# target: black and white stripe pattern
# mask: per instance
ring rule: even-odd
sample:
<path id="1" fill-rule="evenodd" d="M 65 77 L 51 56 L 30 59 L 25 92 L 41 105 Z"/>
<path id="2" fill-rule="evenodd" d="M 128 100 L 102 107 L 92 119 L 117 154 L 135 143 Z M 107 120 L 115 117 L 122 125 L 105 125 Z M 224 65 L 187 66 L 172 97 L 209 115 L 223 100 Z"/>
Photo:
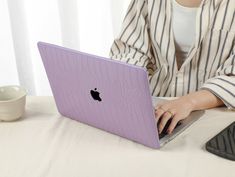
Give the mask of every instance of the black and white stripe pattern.
<path id="1" fill-rule="evenodd" d="M 188 57 L 179 70 L 178 70 L 175 53 L 174 36 L 172 30 L 172 25 L 171 14 L 172 6 L 171 1 L 153 0 L 132 0 L 129 7 L 123 23 L 123 27 L 119 37 L 113 43 L 110 53 L 112 59 L 120 60 L 146 68 L 149 74 L 149 80 L 151 91 L 154 96 L 168 96 L 166 97 L 181 96 L 202 89 L 207 89 L 224 101 L 227 107 L 235 109 L 235 19 L 235 5 L 234 0 L 203 0 L 198 11 L 197 18 L 196 41 L 189 53 Z"/>

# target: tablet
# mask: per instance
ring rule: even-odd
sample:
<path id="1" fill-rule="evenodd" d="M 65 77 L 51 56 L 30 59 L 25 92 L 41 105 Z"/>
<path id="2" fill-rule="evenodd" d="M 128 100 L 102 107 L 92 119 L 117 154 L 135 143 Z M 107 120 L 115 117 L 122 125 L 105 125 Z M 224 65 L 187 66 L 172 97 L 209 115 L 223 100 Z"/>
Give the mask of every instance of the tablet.
<path id="1" fill-rule="evenodd" d="M 214 137 L 206 143 L 206 150 L 218 156 L 231 160 L 235 161 L 235 122 L 234 122 L 231 124 Z"/>

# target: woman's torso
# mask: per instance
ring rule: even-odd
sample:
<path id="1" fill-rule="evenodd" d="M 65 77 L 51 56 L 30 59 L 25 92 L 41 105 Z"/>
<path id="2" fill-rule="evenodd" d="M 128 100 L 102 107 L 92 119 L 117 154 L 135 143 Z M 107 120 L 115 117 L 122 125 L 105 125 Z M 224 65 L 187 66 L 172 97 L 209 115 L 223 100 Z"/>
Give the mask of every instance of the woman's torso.
<path id="1" fill-rule="evenodd" d="M 197 91 L 208 79 L 226 72 L 225 67 L 227 63 L 225 62 L 233 62 L 225 60 L 230 56 L 234 45 L 235 28 L 234 19 L 235 3 L 231 0 L 206 0 L 200 5 L 196 19 L 196 32 L 195 43 L 190 50 L 188 57 L 179 70 L 177 68 L 175 48 L 174 37 L 172 30 L 172 6 L 171 1 L 152 0 L 148 0 L 148 11 L 149 31 L 152 44 L 152 48 L 154 57 L 151 60 L 151 64 L 147 65 L 151 71 L 154 70 L 154 78 L 150 78 L 150 86 L 154 96 L 181 96 L 193 91 Z M 161 84 L 161 88 L 157 86 Z"/>

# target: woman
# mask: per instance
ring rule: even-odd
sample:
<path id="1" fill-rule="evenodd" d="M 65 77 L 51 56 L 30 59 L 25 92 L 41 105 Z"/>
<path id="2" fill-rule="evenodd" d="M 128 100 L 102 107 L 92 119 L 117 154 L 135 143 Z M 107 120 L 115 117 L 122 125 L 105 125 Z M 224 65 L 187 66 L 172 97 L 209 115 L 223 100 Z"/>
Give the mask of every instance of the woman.
<path id="1" fill-rule="evenodd" d="M 112 59 L 120 60 L 146 68 L 148 72 L 151 91 L 153 96 L 168 97 L 179 97 L 175 100 L 166 102 L 156 107 L 156 119 L 159 120 L 159 132 L 161 133 L 167 122 L 172 120 L 167 132 L 171 133 L 179 121 L 186 118 L 192 111 L 212 108 L 226 105 L 228 109 L 235 109 L 235 16 L 235 5 L 234 0 L 132 0 L 123 23 L 123 27 L 120 35 L 114 42 L 111 49 L 110 55 Z"/>

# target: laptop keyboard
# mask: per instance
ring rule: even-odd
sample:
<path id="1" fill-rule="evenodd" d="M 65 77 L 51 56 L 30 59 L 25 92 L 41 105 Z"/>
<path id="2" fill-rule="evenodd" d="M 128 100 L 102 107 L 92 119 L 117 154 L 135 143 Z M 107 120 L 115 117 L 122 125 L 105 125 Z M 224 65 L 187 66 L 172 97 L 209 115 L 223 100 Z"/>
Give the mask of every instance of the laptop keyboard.
<path id="1" fill-rule="evenodd" d="M 166 136 L 167 135 L 168 135 L 167 131 L 171 123 L 172 119 L 170 119 L 165 126 L 161 133 L 160 135 L 159 133 L 159 139 L 160 139 Z M 181 124 L 182 123 L 178 122 L 175 128 L 176 128 L 181 125 Z M 160 121 L 159 120 L 159 122 L 160 122 Z"/>
<path id="2" fill-rule="evenodd" d="M 160 135 L 159 133 L 159 139 L 161 139 L 167 135 L 167 133 L 163 133 L 163 131 Z"/>

